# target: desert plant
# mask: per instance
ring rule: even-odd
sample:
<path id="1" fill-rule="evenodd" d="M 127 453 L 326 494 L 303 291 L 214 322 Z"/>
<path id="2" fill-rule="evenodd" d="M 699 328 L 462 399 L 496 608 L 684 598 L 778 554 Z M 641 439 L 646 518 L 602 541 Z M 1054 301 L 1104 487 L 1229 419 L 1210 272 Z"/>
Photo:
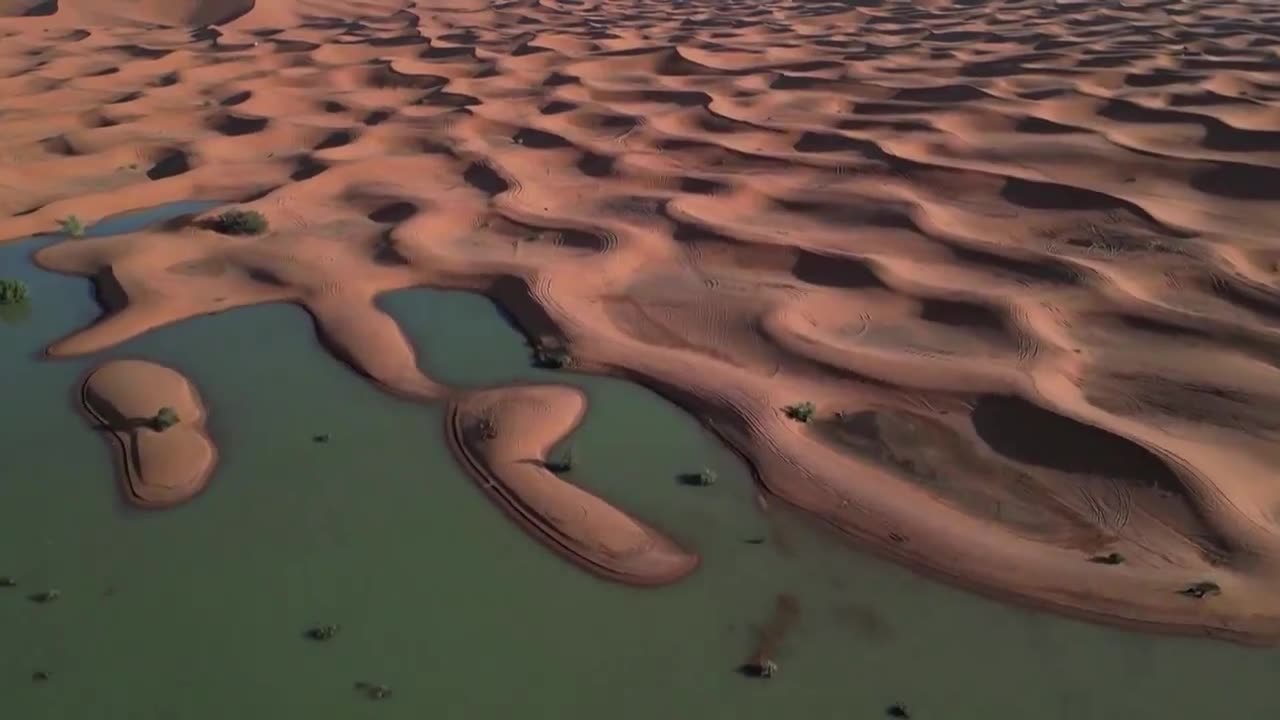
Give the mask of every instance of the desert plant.
<path id="1" fill-rule="evenodd" d="M 150 420 L 150 425 L 156 432 L 163 432 L 174 425 L 180 422 L 180 418 L 174 409 L 166 406 L 161 408 Z"/>
<path id="2" fill-rule="evenodd" d="M 265 232 L 268 228 L 268 222 L 265 216 L 259 212 L 251 210 L 233 209 L 225 212 L 215 217 L 212 222 L 213 229 L 220 233 L 232 235 L 256 235 Z"/>
<path id="3" fill-rule="evenodd" d="M 718 478 L 717 473 L 713 470 L 709 468 L 704 468 L 696 473 L 687 473 L 680 476 L 680 480 L 685 484 L 695 486 L 707 487 L 715 484 Z"/>
<path id="4" fill-rule="evenodd" d="M 70 238 L 82 238 L 85 234 L 86 228 L 80 219 L 74 215 L 71 215 L 58 221 L 61 231 Z"/>
<path id="5" fill-rule="evenodd" d="M 340 625 L 332 624 L 320 625 L 310 628 L 305 632 L 305 636 L 310 639 L 318 641 L 327 641 L 333 639 L 340 629 Z"/>
<path id="6" fill-rule="evenodd" d="M 61 592 L 56 589 L 50 589 L 41 592 L 35 593 L 29 596 L 30 601 L 40 604 L 45 604 L 53 602 L 57 600 L 61 597 Z"/>
<path id="7" fill-rule="evenodd" d="M 16 305 L 27 301 L 29 297 L 29 289 L 25 282 L 20 280 L 4 279 L 0 279 L 0 305 Z"/>
<path id="8" fill-rule="evenodd" d="M 1221 588 L 1217 583 L 1210 581 L 1201 581 L 1187 587 L 1179 591 L 1179 594 L 1199 599 L 1203 598 L 1207 596 L 1217 595 L 1221 593 Z"/>
<path id="9" fill-rule="evenodd" d="M 1105 555 L 1100 555 L 1090 558 L 1090 562 L 1107 565 L 1118 565 L 1124 563 L 1124 558 L 1120 553 L 1112 552 Z"/>
<path id="10" fill-rule="evenodd" d="M 560 348 L 550 348 L 539 345 L 535 347 L 533 352 L 535 366 L 548 369 L 562 369 L 572 364 L 572 359 L 567 350 Z"/>
<path id="11" fill-rule="evenodd" d="M 552 472 L 559 474 L 568 472 L 572 470 L 576 460 L 573 447 L 569 446 L 545 463 L 546 468 Z"/>
<path id="12" fill-rule="evenodd" d="M 361 681 L 355 683 L 355 689 L 364 694 L 369 700 L 383 700 L 389 698 L 392 692 L 391 688 L 386 685 Z"/>
<path id="13" fill-rule="evenodd" d="M 784 410 L 787 417 L 798 422 L 807 423 L 814 417 L 816 410 L 815 404 L 809 401 L 787 406 Z"/>

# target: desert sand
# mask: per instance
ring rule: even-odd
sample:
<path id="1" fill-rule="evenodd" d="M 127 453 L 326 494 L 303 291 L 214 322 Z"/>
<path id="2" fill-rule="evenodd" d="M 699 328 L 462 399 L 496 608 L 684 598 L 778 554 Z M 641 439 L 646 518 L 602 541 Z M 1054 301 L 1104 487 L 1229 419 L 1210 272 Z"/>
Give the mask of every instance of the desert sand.
<path id="1" fill-rule="evenodd" d="M 93 370 L 84 381 L 81 397 L 85 411 L 97 429 L 110 437 L 113 445 L 115 464 L 126 499 L 137 507 L 163 509 L 186 502 L 203 490 L 217 462 L 216 449 L 205 427 L 206 410 L 196 389 L 185 377 L 170 368 L 138 360 L 110 361 Z M 155 425 L 154 419 L 163 407 L 176 412 L 176 424 L 162 429 Z"/>
<path id="2" fill-rule="evenodd" d="M 516 519 L 590 570 L 606 577 L 638 585 L 657 585 L 673 582 L 691 573 L 698 565 L 698 556 L 686 553 L 668 539 L 600 499 L 555 475 L 547 466 L 547 453 L 553 445 L 577 426 L 586 410 L 586 397 L 576 389 L 557 386 L 529 386 L 487 390 L 461 397 L 449 410 L 449 444 L 454 453 L 473 474 L 482 479 L 482 487 Z"/>
<path id="3" fill-rule="evenodd" d="M 514 470 L 517 454 L 537 455 L 582 412 L 566 389 L 506 389 L 461 396 L 422 375 L 399 327 L 372 302 L 380 292 L 421 285 L 479 290 L 499 301 L 533 341 L 562 343 L 580 371 L 615 374 L 649 386 L 693 413 L 753 466 L 760 489 L 896 560 L 973 590 L 1102 622 L 1260 643 L 1280 641 L 1280 246 L 1280 62 L 1277 9 L 1273 2 L 827 2 L 479 0 L 0 1 L 1 240 L 50 231 L 69 213 L 89 222 L 126 210 L 196 197 L 262 211 L 272 225 L 264 237 L 225 237 L 195 218 L 127 236 L 59 242 L 36 255 L 42 268 L 93 277 L 111 313 L 49 348 L 54 357 L 93 353 L 165 323 L 254 303 L 292 301 L 311 311 L 327 348 L 391 393 L 453 403 L 457 414 L 487 408 L 522 432 L 485 451 L 457 444 L 478 480 L 509 510 L 523 503 L 582 504 L 590 522 L 529 527 L 587 564 L 588 548 L 635 547 L 649 526 L 536 470 Z M 621 574 L 646 579 L 688 562 L 678 540 Z M 814 402 L 810 423 L 788 418 L 787 405 Z M 1204 581 L 1221 590 L 1198 598 L 1179 592 Z"/>

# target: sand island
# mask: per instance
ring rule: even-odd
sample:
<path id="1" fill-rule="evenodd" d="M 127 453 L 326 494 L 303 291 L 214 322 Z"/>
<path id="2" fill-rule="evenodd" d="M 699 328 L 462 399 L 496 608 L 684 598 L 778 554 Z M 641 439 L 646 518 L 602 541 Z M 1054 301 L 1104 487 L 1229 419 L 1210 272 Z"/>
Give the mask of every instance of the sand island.
<path id="1" fill-rule="evenodd" d="M 134 360 L 111 361 L 93 370 L 84 382 L 82 390 L 83 408 L 97 429 L 110 437 L 114 452 L 115 464 L 126 499 L 136 506 L 154 509 L 168 508 L 188 501 L 203 490 L 216 464 L 217 451 L 205 427 L 206 410 L 196 388 L 178 372 L 157 364 Z"/>
<path id="2" fill-rule="evenodd" d="M 324 348 L 385 389 L 415 401 L 452 403 L 447 438 L 497 503 L 558 550 L 631 583 L 673 579 L 690 570 L 695 552 L 534 464 L 580 415 L 582 399 L 561 388 L 505 388 L 469 394 L 426 379 L 399 327 L 374 301 L 380 293 L 422 285 L 490 295 L 535 343 L 553 340 L 579 371 L 619 375 L 655 390 L 695 416 L 751 465 L 762 493 L 917 571 L 999 598 L 1130 627 L 1273 644 L 1280 633 L 1280 250 L 1280 66 L 1251 19 L 1264 4 L 975 2 L 731 3 L 368 0 L 340 19 L 323 0 L 167 2 L 0 1 L 2 240 L 53 231 L 70 214 L 92 222 L 125 211 L 194 198 L 226 201 L 208 215 L 120 236 L 63 240 L 36 253 L 40 267 L 92 279 L 107 314 L 48 348 L 51 357 L 85 356 L 184 318 L 267 302 L 296 302 L 314 316 Z M 136 420 L 164 401 L 196 420 L 200 407 L 176 377 L 134 365 L 176 395 L 153 398 L 150 383 L 92 381 L 99 404 Z M 209 218 L 231 206 L 263 214 L 269 227 L 252 236 L 222 232 Z M 499 434 L 487 445 L 465 439 L 464 426 L 489 411 Z M 206 459 L 194 424 L 172 442 Z M 180 477 L 198 477 L 204 464 L 173 450 Z"/>

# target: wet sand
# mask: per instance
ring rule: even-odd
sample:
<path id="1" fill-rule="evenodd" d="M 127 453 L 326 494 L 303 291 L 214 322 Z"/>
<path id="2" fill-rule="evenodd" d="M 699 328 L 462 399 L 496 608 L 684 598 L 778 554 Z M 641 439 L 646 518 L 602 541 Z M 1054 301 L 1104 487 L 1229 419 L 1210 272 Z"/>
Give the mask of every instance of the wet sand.
<path id="1" fill-rule="evenodd" d="M 206 410 L 196 388 L 182 375 L 164 366 L 137 360 L 110 361 L 93 370 L 84 381 L 81 395 L 84 409 L 98 431 L 111 436 L 116 467 L 126 499 L 136 506 L 152 509 L 168 508 L 190 500 L 204 489 L 217 463 L 217 451 L 205 427 Z M 175 424 L 164 428 L 155 419 L 164 407 L 174 412 Z"/>
<path id="2" fill-rule="evenodd" d="M 182 198 L 217 198 L 264 213 L 272 227 L 264 236 L 223 236 L 197 217 L 133 235 L 61 242 L 36 255 L 42 268 L 92 277 L 111 314 L 48 349 L 68 357 L 107 348 L 164 323 L 253 303 L 291 300 L 311 311 L 326 347 L 386 389 L 411 398 L 471 402 L 423 376 L 401 331 L 372 301 L 379 292 L 425 284 L 490 293 L 535 341 L 563 345 L 581 370 L 617 374 L 650 386 L 694 413 L 753 465 L 763 489 L 900 561 L 975 590 L 1096 620 L 1259 643 L 1280 639 L 1280 503 L 1278 430 L 1280 161 L 1280 73 L 1265 23 L 1278 15 L 1268 4 L 1160 3 L 779 3 L 360 2 L 48 3 L 0 1 L 0 121 L 4 125 L 0 239 L 51 231 L 69 213 L 86 221 Z M 517 494 L 555 482 L 488 470 Z M 814 402 L 810 423 L 789 419 L 786 406 Z M 1178 592 L 1205 580 L 1222 590 L 1198 599 Z"/>

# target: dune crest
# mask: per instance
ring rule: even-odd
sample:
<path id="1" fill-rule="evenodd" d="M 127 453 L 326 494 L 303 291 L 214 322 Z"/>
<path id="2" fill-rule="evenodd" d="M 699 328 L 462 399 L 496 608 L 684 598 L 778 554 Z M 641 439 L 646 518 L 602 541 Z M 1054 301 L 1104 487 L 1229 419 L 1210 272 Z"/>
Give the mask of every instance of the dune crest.
<path id="1" fill-rule="evenodd" d="M 110 436 L 116 448 L 115 463 L 127 501 L 137 506 L 152 509 L 168 508 L 186 502 L 203 490 L 217 462 L 217 451 L 205 427 L 206 410 L 194 386 L 177 371 L 153 363 L 133 360 L 107 362 L 93 370 L 83 383 L 82 394 L 83 407 L 99 431 Z"/>
<path id="2" fill-rule="evenodd" d="M 423 376 L 399 327 L 374 304 L 379 293 L 421 285 L 484 291 L 500 303 L 532 341 L 569 347 L 576 367 L 646 383 L 697 416 L 752 464 L 765 490 L 887 555 L 967 588 L 1100 621 L 1252 642 L 1280 641 L 1280 401 L 1280 189 L 1280 65 L 1270 47 L 1280 12 L 1271 2 L 1137 1 L 1122 4 L 876 0 L 848 2 L 451 0 L 141 2 L 60 0 L 38 16 L 25 0 L 0 0 L 1 240 L 52 231 L 70 213 L 86 221 L 189 197 L 225 200 L 227 207 L 129 235 L 57 242 L 36 254 L 42 268 L 92 277 L 107 314 L 49 348 L 58 357 L 88 354 L 189 316 L 280 300 L 307 307 L 327 348 L 387 390 L 419 400 L 451 400 L 457 413 L 491 405 L 546 445 L 571 427 L 577 401 L 564 389 L 512 388 L 461 395 Z M 549 474 L 508 463 L 546 448 L 499 446 L 473 464 L 541 502 L 594 504 Z M 610 533 L 602 566 L 646 534 L 618 508 L 596 525 L 538 527 L 588 557 Z M 253 238 L 218 234 L 206 220 L 234 204 L 264 213 L 271 229 Z M 659 560 L 621 569 L 639 579 L 676 571 L 692 553 L 654 544 Z"/>

